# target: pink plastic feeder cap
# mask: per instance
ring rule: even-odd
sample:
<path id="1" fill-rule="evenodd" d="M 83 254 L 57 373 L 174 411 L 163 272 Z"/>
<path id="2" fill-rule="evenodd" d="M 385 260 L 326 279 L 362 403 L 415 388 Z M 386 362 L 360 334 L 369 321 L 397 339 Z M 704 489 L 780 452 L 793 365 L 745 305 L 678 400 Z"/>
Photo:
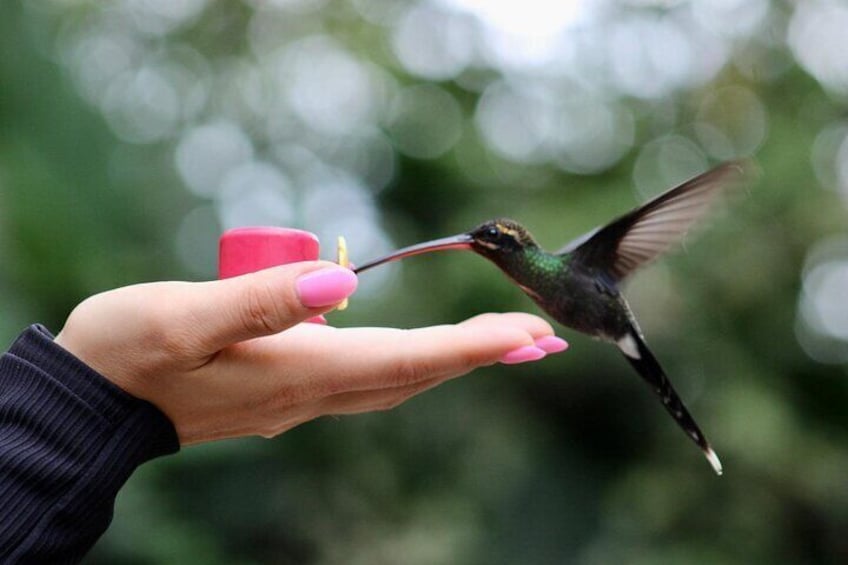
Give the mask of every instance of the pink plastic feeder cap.
<path id="1" fill-rule="evenodd" d="M 314 234 L 302 230 L 274 227 L 244 227 L 229 230 L 222 234 L 219 244 L 219 278 L 228 278 L 276 266 L 300 261 L 315 260 L 319 259 L 319 240 Z"/>
<path id="2" fill-rule="evenodd" d="M 229 230 L 222 234 L 219 241 L 219 278 L 224 279 L 249 273 L 280 265 L 302 261 L 318 260 L 319 256 L 319 240 L 313 233 L 297 229 L 274 227 L 243 227 Z M 327 323 L 322 315 L 307 320 L 316 323 Z"/>

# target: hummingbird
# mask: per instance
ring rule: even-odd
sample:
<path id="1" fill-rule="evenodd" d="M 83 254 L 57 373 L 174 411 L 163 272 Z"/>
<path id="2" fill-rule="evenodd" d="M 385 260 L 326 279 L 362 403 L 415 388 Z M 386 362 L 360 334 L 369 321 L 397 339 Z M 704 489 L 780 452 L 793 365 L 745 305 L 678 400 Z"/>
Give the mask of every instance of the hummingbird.
<path id="1" fill-rule="evenodd" d="M 672 188 L 633 210 L 579 237 L 552 253 L 542 249 L 527 229 L 515 221 L 503 218 L 486 221 L 467 232 L 406 247 L 356 267 L 354 271 L 359 273 L 385 263 L 428 252 L 452 249 L 471 250 L 492 262 L 544 311 L 562 325 L 615 345 L 629 363 L 656 394 L 668 412 L 682 429 L 700 448 L 717 475 L 723 474 L 721 462 L 673 386 L 658 360 L 648 347 L 642 332 L 619 286 L 634 272 L 655 259 L 684 237 L 692 225 L 708 211 L 720 195 L 743 181 L 750 169 L 749 162 L 732 160 Z"/>

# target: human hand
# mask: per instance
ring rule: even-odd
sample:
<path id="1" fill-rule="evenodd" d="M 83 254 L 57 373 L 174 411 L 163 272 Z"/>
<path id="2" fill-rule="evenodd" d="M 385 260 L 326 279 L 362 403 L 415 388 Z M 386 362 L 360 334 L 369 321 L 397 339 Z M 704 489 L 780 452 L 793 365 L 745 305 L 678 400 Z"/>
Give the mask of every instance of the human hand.
<path id="1" fill-rule="evenodd" d="M 357 278 L 351 271 L 321 260 L 282 266 L 224 280 L 198 283 L 162 282 L 130 286 L 95 295 L 76 306 L 55 341 L 129 394 L 153 403 L 172 421 L 182 445 L 248 435 L 275 436 L 297 425 L 323 415 L 355 413 L 392 408 L 416 394 L 480 366 L 534 360 L 568 347 L 564 341 L 553 336 L 552 327 L 539 317 L 523 313 L 483 314 L 461 323 L 408 330 L 381 328 L 339 328 L 299 322 L 329 311 L 356 289 Z"/>

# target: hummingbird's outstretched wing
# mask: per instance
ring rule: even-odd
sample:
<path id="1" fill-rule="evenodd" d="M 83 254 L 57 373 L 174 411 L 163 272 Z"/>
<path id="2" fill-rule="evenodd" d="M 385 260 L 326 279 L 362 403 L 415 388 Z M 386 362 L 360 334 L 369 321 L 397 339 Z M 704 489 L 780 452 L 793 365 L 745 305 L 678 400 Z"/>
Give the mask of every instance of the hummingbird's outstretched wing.
<path id="1" fill-rule="evenodd" d="M 751 169 L 750 163 L 743 161 L 733 161 L 721 165 L 673 188 L 610 223 L 574 240 L 556 253 L 561 254 L 573 253 L 574 260 L 588 267 L 601 270 L 618 282 L 640 267 L 650 262 L 681 240 L 692 225 L 705 214 L 719 195 L 731 186 L 740 184 Z"/>

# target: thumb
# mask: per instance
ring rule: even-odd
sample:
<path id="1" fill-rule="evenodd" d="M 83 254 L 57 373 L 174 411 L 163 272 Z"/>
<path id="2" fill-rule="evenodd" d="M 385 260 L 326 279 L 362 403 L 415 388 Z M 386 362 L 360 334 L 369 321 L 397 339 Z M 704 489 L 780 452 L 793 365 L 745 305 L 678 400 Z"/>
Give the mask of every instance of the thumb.
<path id="1" fill-rule="evenodd" d="M 358 279 L 351 270 L 327 261 L 307 261 L 276 267 L 223 280 L 200 283 L 201 290 L 194 293 L 193 318 L 204 334 L 201 339 L 204 348 L 211 354 L 237 342 L 280 332 L 309 318 L 331 310 L 356 290 Z"/>

